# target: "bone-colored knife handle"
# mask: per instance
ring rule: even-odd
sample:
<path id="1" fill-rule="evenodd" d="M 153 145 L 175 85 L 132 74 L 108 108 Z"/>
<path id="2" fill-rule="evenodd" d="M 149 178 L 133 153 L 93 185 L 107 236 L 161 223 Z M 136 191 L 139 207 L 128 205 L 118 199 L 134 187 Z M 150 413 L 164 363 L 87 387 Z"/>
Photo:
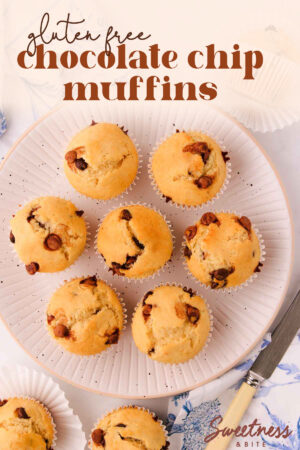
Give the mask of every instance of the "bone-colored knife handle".
<path id="1" fill-rule="evenodd" d="M 239 424 L 251 401 L 256 391 L 257 387 L 251 385 L 244 381 L 239 390 L 235 396 L 228 409 L 222 421 L 218 427 L 221 430 L 225 428 L 236 429 Z M 206 450 L 226 450 L 234 434 L 233 432 L 230 436 L 222 436 L 222 433 L 219 433 L 217 437 L 210 441 L 206 447 Z"/>

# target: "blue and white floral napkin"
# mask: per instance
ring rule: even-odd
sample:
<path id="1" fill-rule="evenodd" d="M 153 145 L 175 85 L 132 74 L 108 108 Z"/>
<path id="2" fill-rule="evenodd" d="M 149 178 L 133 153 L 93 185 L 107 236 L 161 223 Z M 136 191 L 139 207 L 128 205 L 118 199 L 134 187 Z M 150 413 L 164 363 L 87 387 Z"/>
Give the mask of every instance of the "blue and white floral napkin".
<path id="1" fill-rule="evenodd" d="M 1 110 L 0 111 L 0 136 L 3 135 L 7 128 L 7 125 L 5 117 Z"/>
<path id="2" fill-rule="evenodd" d="M 272 448 L 282 450 L 300 450 L 300 333 L 295 338 L 285 355 L 270 379 L 264 382 L 254 398 L 240 425 L 250 425 L 254 419 L 268 430 L 271 426 L 282 431 L 288 426 L 288 431 L 293 431 L 289 437 L 277 437 L 277 433 L 271 437 L 263 432 L 258 436 L 234 437 L 228 449 L 245 448 Z M 203 450 L 207 445 L 204 441 L 205 437 L 216 431 L 210 425 L 212 420 L 217 416 L 223 416 L 235 394 L 242 382 L 244 377 L 259 353 L 270 341 L 270 335 L 267 335 L 261 344 L 249 355 L 247 359 L 221 377 L 206 385 L 192 391 L 171 398 L 169 402 L 167 429 L 170 435 L 171 448 L 178 450 Z"/>

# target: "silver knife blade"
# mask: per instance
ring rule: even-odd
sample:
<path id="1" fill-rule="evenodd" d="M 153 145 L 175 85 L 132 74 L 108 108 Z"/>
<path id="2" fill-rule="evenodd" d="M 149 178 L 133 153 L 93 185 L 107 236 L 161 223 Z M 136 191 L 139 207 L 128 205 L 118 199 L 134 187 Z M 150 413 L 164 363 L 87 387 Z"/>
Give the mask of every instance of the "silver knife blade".
<path id="1" fill-rule="evenodd" d="M 272 334 L 272 341 L 259 355 L 250 369 L 254 374 L 258 375 L 264 379 L 268 379 L 272 374 L 285 353 L 300 327 L 300 290 L 299 290 L 288 310 Z"/>

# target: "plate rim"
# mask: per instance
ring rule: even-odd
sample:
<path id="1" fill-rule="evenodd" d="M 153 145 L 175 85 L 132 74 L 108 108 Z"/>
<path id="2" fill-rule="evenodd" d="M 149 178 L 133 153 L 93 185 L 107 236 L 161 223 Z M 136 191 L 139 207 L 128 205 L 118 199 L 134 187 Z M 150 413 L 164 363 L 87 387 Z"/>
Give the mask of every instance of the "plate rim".
<path id="1" fill-rule="evenodd" d="M 204 381 L 195 384 L 185 389 L 175 390 L 169 393 L 163 394 L 130 395 L 122 394 L 115 395 L 109 392 L 103 392 L 90 387 L 81 385 L 59 374 L 53 369 L 50 368 L 42 362 L 36 359 L 23 345 L 10 329 L 0 310 L 0 319 L 11 336 L 14 340 L 31 359 L 41 367 L 52 375 L 69 384 L 76 388 L 100 395 L 108 397 L 124 399 L 155 399 L 178 395 L 184 392 L 191 391 L 207 384 L 218 378 L 226 373 L 242 361 L 258 344 L 274 322 L 283 305 L 290 282 L 292 273 L 295 251 L 294 245 L 295 241 L 295 230 L 292 212 L 286 190 L 278 171 L 271 158 L 263 147 L 256 139 L 249 130 L 236 119 L 216 105 L 206 105 L 210 108 L 214 109 L 220 114 L 231 121 L 255 144 L 266 159 L 270 166 L 280 186 L 286 204 L 289 217 L 290 232 L 291 238 L 291 246 L 287 279 L 278 306 L 262 331 L 254 342 L 249 346 L 245 352 L 234 361 Z M 9 149 L 0 165 L 0 174 L 7 160 L 18 146 L 26 137 L 32 131 L 42 122 L 48 117 L 66 105 L 61 101 L 27 128 Z"/>

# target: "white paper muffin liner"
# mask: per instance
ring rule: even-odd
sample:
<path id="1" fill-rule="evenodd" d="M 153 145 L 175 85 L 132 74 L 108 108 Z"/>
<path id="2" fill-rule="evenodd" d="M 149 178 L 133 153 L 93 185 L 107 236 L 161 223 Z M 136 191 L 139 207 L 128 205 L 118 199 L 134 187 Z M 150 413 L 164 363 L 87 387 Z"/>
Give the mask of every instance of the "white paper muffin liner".
<path id="1" fill-rule="evenodd" d="M 195 292 L 196 296 L 200 297 L 203 299 L 209 315 L 210 329 L 205 343 L 198 353 L 191 358 L 184 362 L 180 363 L 170 363 L 160 362 L 155 360 L 151 358 L 147 355 L 147 357 L 151 359 L 155 364 L 166 366 L 176 367 L 181 366 L 191 361 L 198 356 L 203 352 L 206 351 L 208 346 L 211 341 L 213 333 L 214 325 L 214 320 L 212 310 L 209 304 L 205 298 L 197 292 Z M 179 283 L 167 283 L 161 282 L 150 289 L 154 291 L 157 288 L 164 286 L 174 286 L 182 288 L 187 287 Z M 132 322 L 137 310 L 138 306 L 143 303 L 144 296 L 149 292 L 149 289 L 144 294 L 142 298 L 136 305 L 133 312 L 132 317 Z M 143 354 L 139 349 L 137 350 Z M 134 344 L 135 342 L 133 338 Z"/>
<path id="2" fill-rule="evenodd" d="M 114 200 L 119 198 L 121 200 L 131 191 L 132 191 L 135 186 L 140 178 L 142 172 L 143 158 L 143 154 L 138 143 L 137 139 L 134 137 L 128 129 L 127 136 L 130 138 L 134 145 L 138 156 L 138 165 L 136 175 L 134 179 L 131 183 L 125 190 L 118 194 L 114 196 L 107 199 L 100 199 L 92 197 L 80 192 L 70 183 L 65 174 L 64 170 L 59 174 L 66 178 L 69 184 L 74 191 L 78 194 L 90 200 L 94 200 L 99 202 L 100 204 L 104 204 L 109 201 Z M 121 127 L 114 122 L 114 125 Z M 125 134 L 127 133 L 122 130 Z M 96 122 L 99 123 L 101 122 Z M 113 122 L 108 122 L 111 123 Z"/>
<path id="3" fill-rule="evenodd" d="M 0 398 L 5 399 L 16 397 L 20 398 L 31 399 L 42 405 L 48 413 L 51 418 L 54 430 L 54 436 L 52 448 L 58 450 L 83 449 L 86 444 L 85 436 L 82 429 L 82 425 L 77 415 L 75 415 L 69 405 L 64 393 L 57 384 L 49 377 L 44 374 L 20 365 L 10 365 L 0 367 Z"/>
<path id="4" fill-rule="evenodd" d="M 239 71 L 228 71 L 220 82 L 224 85 L 217 102 L 222 107 L 245 125 L 255 131 L 264 132 L 273 131 L 283 128 L 296 122 L 300 117 L 299 96 L 295 95 L 299 92 L 300 82 L 300 65 L 285 56 L 267 50 L 263 50 L 264 63 L 260 69 L 255 70 L 254 76 L 254 80 L 244 80 Z"/>
<path id="5" fill-rule="evenodd" d="M 48 300 L 45 312 L 44 325 L 47 333 L 51 339 L 51 342 L 55 342 L 59 346 L 60 350 L 71 356 L 76 356 L 78 359 L 78 363 L 80 364 L 81 359 L 94 358 L 104 353 L 114 350 L 119 344 L 122 338 L 127 326 L 127 321 L 128 317 L 126 305 L 121 295 L 115 288 L 112 284 L 101 278 L 101 279 L 96 275 L 97 280 L 102 281 L 109 287 L 112 289 L 117 296 L 122 307 L 123 315 L 123 327 L 121 331 L 120 329 L 120 334 L 119 339 L 117 344 L 112 344 L 108 347 L 102 351 L 98 353 L 89 355 L 80 355 L 67 350 L 66 348 L 58 344 L 53 338 L 49 332 L 47 324 L 47 320 L 46 318 L 48 305 L 53 294 L 67 283 L 71 281 L 82 277 L 87 278 L 95 275 L 87 274 L 81 274 L 83 275 L 73 277 L 67 280 L 60 281 L 55 288 L 51 294 Z"/>
<path id="6" fill-rule="evenodd" d="M 171 234 L 173 248 L 171 257 L 162 267 L 156 270 L 153 274 L 137 278 L 138 277 L 132 277 L 122 276 L 121 278 L 126 280 L 128 282 L 132 281 L 135 282 L 142 282 L 147 279 L 154 278 L 162 274 L 165 270 L 169 263 L 172 258 L 175 246 L 175 236 L 172 224 L 167 218 L 159 209 L 152 205 L 146 203 L 140 202 L 129 202 L 125 204 L 120 204 L 111 208 L 105 215 L 102 219 L 99 224 L 95 235 L 94 248 L 96 253 L 101 260 L 105 267 L 109 269 L 108 265 L 107 265 L 102 256 L 99 252 L 97 246 L 97 240 L 99 231 L 102 224 L 106 217 L 113 211 L 122 207 L 124 208 L 137 205 L 143 206 L 155 211 L 157 213 L 163 218 L 167 225 Z"/>
<path id="7" fill-rule="evenodd" d="M 82 217 L 84 220 L 86 228 L 86 239 L 85 246 L 81 254 L 75 259 L 73 263 L 64 269 L 59 271 L 51 272 L 36 272 L 40 275 L 51 274 L 63 273 L 67 276 L 69 271 L 82 255 L 87 253 L 88 250 L 91 246 L 91 239 L 90 224 L 85 217 Z M 64 200 L 69 201 L 75 206 L 76 206 L 73 201 L 61 195 L 58 195 L 54 193 L 48 193 L 46 194 L 42 194 L 38 197 L 30 197 L 22 201 L 21 205 L 20 207 L 20 203 L 16 206 L 15 212 L 25 207 L 29 203 L 34 200 L 38 198 L 45 197 L 56 197 Z M 20 258 L 18 254 L 15 249 L 14 243 L 11 243 L 10 247 L 12 251 L 12 255 L 18 264 L 23 264 L 25 269 L 25 264 Z M 10 219 L 8 225 L 8 238 L 11 230 L 10 223 Z"/>
<path id="8" fill-rule="evenodd" d="M 195 277 L 189 268 L 184 255 L 184 249 L 186 245 L 185 237 L 183 237 L 182 245 L 181 250 L 182 256 L 184 263 L 184 267 L 187 273 L 192 276 L 194 280 L 196 280 L 199 285 L 204 288 L 211 291 L 218 293 L 229 293 L 243 288 L 249 285 L 257 277 L 260 272 L 255 272 L 246 280 L 242 283 L 236 286 L 228 287 L 222 287 L 217 289 L 213 289 L 209 286 L 203 283 Z M 265 260 L 266 251 L 265 250 L 265 246 L 263 238 L 256 225 L 254 225 L 251 218 L 251 225 L 259 241 L 260 253 L 260 258 L 259 262 L 262 264 L 262 268 Z M 217 214 L 221 213 L 234 214 L 240 217 L 244 215 L 241 213 L 236 211 L 222 210 L 214 211 L 213 209 L 212 213 Z"/>
<path id="9" fill-rule="evenodd" d="M 178 203 L 172 199 L 167 202 L 172 204 L 181 209 L 186 210 L 205 207 L 213 204 L 216 200 L 220 198 L 226 190 L 231 178 L 231 164 L 230 160 L 225 162 L 226 168 L 226 176 L 222 186 L 218 192 L 209 200 L 198 205 L 186 205 Z M 148 164 L 148 173 L 152 187 L 159 196 L 161 200 L 166 201 L 166 197 L 160 190 L 155 180 L 152 169 L 152 161 L 155 153 L 160 145 L 167 139 L 175 133 L 165 135 L 158 140 L 151 151 Z M 214 140 L 220 148 L 222 152 L 229 153 L 229 159 L 231 156 L 223 141 L 222 143 L 219 139 L 212 135 L 211 133 L 202 128 L 200 132 L 208 136 Z M 197 131 L 189 129 L 190 130 L 184 130 L 188 133 L 199 132 L 199 130 Z"/>
<path id="10" fill-rule="evenodd" d="M 162 420 L 158 418 L 158 417 L 155 413 L 144 407 L 133 405 L 135 404 L 131 404 L 129 405 L 125 405 L 118 408 L 116 408 L 112 410 L 108 410 L 99 418 L 98 418 L 93 427 L 89 437 L 88 446 L 90 450 L 92 450 L 92 440 L 91 436 L 93 431 L 98 428 L 97 427 L 98 423 L 102 420 L 109 414 L 111 414 L 123 409 L 132 408 L 147 412 L 153 417 L 153 419 L 159 423 L 164 432 L 165 438 L 167 443 L 169 438 L 168 433 L 164 424 Z"/>

